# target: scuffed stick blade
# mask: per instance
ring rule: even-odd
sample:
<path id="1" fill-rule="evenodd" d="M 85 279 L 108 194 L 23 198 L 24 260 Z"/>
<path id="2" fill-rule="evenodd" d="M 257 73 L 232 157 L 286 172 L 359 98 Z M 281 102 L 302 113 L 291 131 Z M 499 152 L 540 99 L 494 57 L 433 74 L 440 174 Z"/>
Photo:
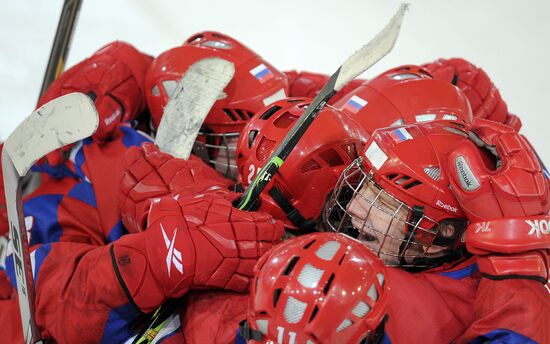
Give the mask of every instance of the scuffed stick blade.
<path id="1" fill-rule="evenodd" d="M 30 114 L 12 133 L 5 141 L 4 148 L 8 153 L 19 175 L 24 176 L 36 161 L 57 149 L 90 136 L 97 130 L 99 121 L 97 112 L 94 104 L 89 97 L 81 93 L 71 93 L 55 99 L 42 106 Z"/>
<path id="2" fill-rule="evenodd" d="M 338 91 L 350 81 L 372 66 L 388 53 L 391 51 L 398 37 L 405 13 L 409 9 L 409 4 L 401 4 L 398 10 L 387 24 L 373 39 L 352 55 L 341 65 L 340 73 L 335 82 L 334 90 Z"/>
<path id="3" fill-rule="evenodd" d="M 184 75 L 178 84 L 166 107 L 155 138 L 155 143 L 161 151 L 169 153 L 178 158 L 188 159 L 201 126 L 213 105 L 223 94 L 223 90 L 231 80 L 235 72 L 233 63 L 220 58 L 205 58 L 193 64 Z"/>

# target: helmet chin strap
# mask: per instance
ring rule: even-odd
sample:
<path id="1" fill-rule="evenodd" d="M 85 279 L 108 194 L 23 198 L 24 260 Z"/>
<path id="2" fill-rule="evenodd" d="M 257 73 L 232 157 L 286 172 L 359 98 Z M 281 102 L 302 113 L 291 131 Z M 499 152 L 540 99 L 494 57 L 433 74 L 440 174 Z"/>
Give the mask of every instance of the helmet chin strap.
<path id="1" fill-rule="evenodd" d="M 307 219 L 300 213 L 298 209 L 294 207 L 291 203 L 278 188 L 275 186 L 268 191 L 270 195 L 284 212 L 289 221 L 299 229 L 304 230 L 311 230 L 315 229 L 317 222 L 313 219 Z"/>
<path id="2" fill-rule="evenodd" d="M 411 209 L 408 217 L 407 226 L 407 232 L 405 235 L 404 239 L 400 245 L 398 254 L 399 256 L 400 265 L 406 265 L 411 264 L 405 261 L 405 255 L 406 251 L 410 248 L 412 242 L 414 242 L 415 231 L 424 215 L 424 207 L 415 205 Z"/>

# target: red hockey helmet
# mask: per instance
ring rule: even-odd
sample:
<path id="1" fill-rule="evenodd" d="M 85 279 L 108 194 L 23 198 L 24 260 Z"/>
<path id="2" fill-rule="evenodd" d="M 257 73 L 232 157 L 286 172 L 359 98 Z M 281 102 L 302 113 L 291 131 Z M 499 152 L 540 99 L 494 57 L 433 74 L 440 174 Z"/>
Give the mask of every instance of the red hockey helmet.
<path id="1" fill-rule="evenodd" d="M 407 65 L 391 69 L 371 80 L 366 81 L 361 85 L 340 99 L 334 106 L 353 118 L 362 125 L 369 134 L 377 129 L 394 125 L 399 125 L 436 120 L 453 120 L 471 123 L 472 119 L 472 113 L 467 98 L 457 87 L 446 81 L 433 79 L 426 69 L 413 65 Z"/>
<path id="2" fill-rule="evenodd" d="M 361 343 L 372 342 L 375 336 L 383 332 L 383 327 L 388 300 L 388 288 L 384 281 L 385 265 L 359 242 L 341 234 L 325 232 L 296 237 L 280 244 L 264 255 L 256 265 L 255 274 L 250 294 L 246 328 L 241 327 L 241 333 L 255 342 L 300 343 Z"/>
<path id="3" fill-rule="evenodd" d="M 437 265 L 462 252 L 460 240 L 466 225 L 466 218 L 449 187 L 449 178 L 440 165 L 453 145 L 462 140 L 469 140 L 466 126 L 452 121 L 435 121 L 405 126 L 391 127 L 378 130 L 371 136 L 362 157 L 353 162 L 343 173 L 335 189 L 334 196 L 327 203 L 324 215 L 325 225 L 334 230 L 344 232 L 366 241 L 367 245 L 389 265 L 396 265 L 406 267 L 428 267 Z"/>
<path id="4" fill-rule="evenodd" d="M 325 106 L 311 125 L 260 196 L 260 209 L 285 222 L 286 227 L 297 229 L 313 229 L 316 225 L 327 197 L 332 190 L 342 170 L 357 157 L 368 138 L 354 121 L 343 115 L 331 106 Z M 258 113 L 244 128 L 237 146 L 237 163 L 239 175 L 238 181 L 245 187 L 249 185 L 296 121 L 304 112 L 312 100 L 303 98 L 289 98 L 275 102 Z"/>
<path id="5" fill-rule="evenodd" d="M 203 32 L 192 36 L 182 45 L 169 50 L 163 53 L 156 58 L 149 69 L 146 76 L 146 95 L 154 128 L 159 125 L 165 107 L 179 80 L 185 72 L 194 62 L 207 57 L 220 57 L 233 63 L 235 68 L 234 77 L 224 90 L 224 96 L 216 102 L 205 120 L 197 141 L 202 142 L 201 148 L 208 153 L 208 157 L 202 156 L 216 166 L 219 171 L 228 175 L 233 175 L 230 165 L 234 165 L 235 144 L 242 128 L 257 111 L 276 100 L 286 97 L 288 87 L 286 76 L 254 52 L 236 40 L 226 35 L 214 32 Z"/>

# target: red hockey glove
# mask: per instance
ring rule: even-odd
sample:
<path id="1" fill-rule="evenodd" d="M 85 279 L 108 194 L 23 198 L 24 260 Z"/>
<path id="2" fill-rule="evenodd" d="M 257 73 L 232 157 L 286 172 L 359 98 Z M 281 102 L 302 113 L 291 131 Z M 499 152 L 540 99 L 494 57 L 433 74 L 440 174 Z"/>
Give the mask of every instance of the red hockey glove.
<path id="1" fill-rule="evenodd" d="M 502 98 L 498 90 L 485 71 L 466 60 L 461 58 L 453 58 L 451 59 L 440 59 L 431 63 L 425 64 L 424 67 L 431 73 L 434 78 L 449 81 L 458 87 L 467 97 L 471 105 L 474 117 L 484 118 L 511 126 L 518 132 L 521 127 L 521 120 L 516 116 L 508 113 L 507 105 Z"/>
<path id="2" fill-rule="evenodd" d="M 329 78 L 327 75 L 308 72 L 286 71 L 285 73 L 287 77 L 289 85 L 289 93 L 290 97 L 303 97 L 314 98 L 324 85 L 325 85 Z M 354 79 L 346 85 L 330 99 L 329 104 L 332 105 L 349 92 L 362 84 L 366 80 L 360 79 Z"/>
<path id="3" fill-rule="evenodd" d="M 233 183 L 226 179 L 196 156 L 191 155 L 189 160 L 178 159 L 160 151 L 153 143 L 147 142 L 138 147 L 131 147 L 125 154 L 125 166 L 119 196 L 119 204 L 121 208 L 121 218 L 128 231 L 133 233 L 145 230 L 145 222 L 151 200 L 165 195 L 178 193 L 182 196 L 191 196 L 198 193 L 215 192 L 224 194 L 229 192 L 229 186 Z"/>
<path id="4" fill-rule="evenodd" d="M 195 288 L 220 288 L 238 291 L 247 291 L 253 272 L 253 268 L 258 258 L 280 240 L 284 232 L 282 223 L 274 221 L 272 217 L 259 213 L 245 212 L 232 207 L 231 203 L 225 199 L 207 195 L 190 198 L 180 198 L 176 200 L 170 196 L 164 197 L 154 202 L 149 213 L 147 230 L 143 232 L 124 236 L 113 244 L 113 263 L 122 285 L 136 305 L 145 312 L 152 311 L 167 299 L 181 297 L 187 290 Z"/>
<path id="5" fill-rule="evenodd" d="M 92 137 L 96 142 L 104 142 L 109 140 L 118 123 L 131 121 L 145 109 L 146 105 L 143 88 L 145 73 L 152 59 L 148 56 L 143 54 L 127 43 L 119 42 L 113 42 L 98 50 L 95 54 L 69 69 L 53 82 L 39 101 L 38 107 L 53 99 L 65 94 L 73 92 L 81 92 L 87 94 L 94 102 L 98 111 L 100 121 L 98 129 Z M 63 159 L 62 152 L 57 151 L 47 157 L 51 166 L 60 163 Z M 70 148 L 64 147 L 65 152 Z"/>
<path id="6" fill-rule="evenodd" d="M 546 224 L 540 215 L 546 216 L 550 207 L 549 186 L 541 165 L 532 148 L 522 136 L 518 134 L 510 127 L 487 120 L 477 118 L 474 123 L 470 141 L 464 141 L 456 145 L 448 157 L 448 169 L 451 181 L 451 189 L 471 223 L 467 229 L 466 244 L 470 252 L 477 254 L 480 271 L 487 276 L 502 278 L 521 276 L 543 280 L 548 279 L 548 252 L 550 241 L 547 237 L 548 228 L 533 223 Z M 533 235 L 536 231 L 546 235 Z"/>

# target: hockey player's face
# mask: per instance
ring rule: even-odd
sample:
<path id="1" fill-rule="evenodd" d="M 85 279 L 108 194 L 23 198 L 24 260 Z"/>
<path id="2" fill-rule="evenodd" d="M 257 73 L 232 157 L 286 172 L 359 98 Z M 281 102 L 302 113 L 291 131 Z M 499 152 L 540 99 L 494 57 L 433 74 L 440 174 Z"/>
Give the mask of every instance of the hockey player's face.
<path id="1" fill-rule="evenodd" d="M 351 225 L 360 232 L 358 239 L 362 240 L 365 244 L 383 260 L 386 265 L 398 265 L 400 262 L 400 250 L 404 242 L 406 242 L 406 221 L 408 208 L 376 185 L 372 182 L 365 182 L 355 195 L 347 206 L 347 210 L 351 218 Z M 406 256 L 420 256 L 423 251 L 422 246 L 412 243 L 407 243 Z"/>

